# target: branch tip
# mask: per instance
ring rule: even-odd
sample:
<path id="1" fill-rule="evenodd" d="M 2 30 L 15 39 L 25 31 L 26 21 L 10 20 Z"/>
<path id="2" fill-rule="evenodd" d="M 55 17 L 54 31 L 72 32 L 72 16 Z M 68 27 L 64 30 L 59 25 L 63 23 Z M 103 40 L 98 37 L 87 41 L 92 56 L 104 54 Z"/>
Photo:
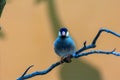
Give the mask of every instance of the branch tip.
<path id="1" fill-rule="evenodd" d="M 86 46 L 87 41 L 86 41 L 83 43 L 84 45 L 85 48 Z"/>
<path id="2" fill-rule="evenodd" d="M 22 77 L 27 73 L 29 69 L 33 67 L 35 65 L 32 65 L 28 67 L 25 71 L 21 77 Z"/>
<path id="3" fill-rule="evenodd" d="M 115 52 L 116 50 L 116 48 L 115 48 L 110 52 Z"/>

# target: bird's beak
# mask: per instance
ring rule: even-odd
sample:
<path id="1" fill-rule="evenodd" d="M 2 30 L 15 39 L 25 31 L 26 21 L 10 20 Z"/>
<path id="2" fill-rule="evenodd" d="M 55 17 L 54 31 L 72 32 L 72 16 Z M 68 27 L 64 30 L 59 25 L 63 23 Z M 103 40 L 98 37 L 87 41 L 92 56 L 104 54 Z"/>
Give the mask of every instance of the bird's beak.
<path id="1" fill-rule="evenodd" d="M 66 34 L 64 30 L 62 33 L 62 36 L 65 36 Z"/>

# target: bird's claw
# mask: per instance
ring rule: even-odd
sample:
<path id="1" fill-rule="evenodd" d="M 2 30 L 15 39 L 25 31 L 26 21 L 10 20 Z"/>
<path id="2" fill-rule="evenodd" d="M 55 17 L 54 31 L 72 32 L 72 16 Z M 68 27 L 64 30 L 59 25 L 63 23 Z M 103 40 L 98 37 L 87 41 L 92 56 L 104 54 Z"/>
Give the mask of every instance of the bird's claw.
<path id="1" fill-rule="evenodd" d="M 62 57 L 60 62 L 63 63 L 63 62 L 70 63 L 72 61 L 71 58 L 72 55 L 70 54 L 65 57 Z"/>

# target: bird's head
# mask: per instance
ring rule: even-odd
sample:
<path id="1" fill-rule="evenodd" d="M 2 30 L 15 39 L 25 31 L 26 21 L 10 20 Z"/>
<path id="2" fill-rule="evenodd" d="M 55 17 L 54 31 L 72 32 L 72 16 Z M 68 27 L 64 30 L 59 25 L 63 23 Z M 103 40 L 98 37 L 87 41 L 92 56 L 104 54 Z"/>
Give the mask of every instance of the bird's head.
<path id="1" fill-rule="evenodd" d="M 60 28 L 59 33 L 58 32 L 59 37 L 60 37 L 64 38 L 69 36 L 69 33 L 67 28 Z"/>

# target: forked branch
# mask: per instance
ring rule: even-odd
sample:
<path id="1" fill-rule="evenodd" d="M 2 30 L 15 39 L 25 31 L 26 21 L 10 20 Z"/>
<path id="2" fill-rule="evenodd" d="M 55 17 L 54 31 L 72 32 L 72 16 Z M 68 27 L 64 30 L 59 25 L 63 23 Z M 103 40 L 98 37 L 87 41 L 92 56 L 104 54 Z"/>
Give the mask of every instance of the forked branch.
<path id="1" fill-rule="evenodd" d="M 120 34 L 116 34 L 118 33 L 111 31 L 113 30 L 104 29 L 106 28 L 101 28 L 98 32 L 94 39 L 93 40 L 91 44 L 86 46 L 86 41 L 84 42 L 84 46 L 75 53 L 77 54 L 82 53 L 80 52 L 93 48 L 97 47 L 96 46 L 96 42 L 101 34 L 102 32 L 106 32 L 114 35 L 118 37 L 120 37 Z"/>
<path id="2" fill-rule="evenodd" d="M 110 30 L 103 28 L 101 28 L 98 32 L 97 34 L 90 45 L 86 45 L 86 40 L 83 44 L 83 47 L 81 48 L 72 55 L 71 58 L 78 58 L 92 54 L 111 54 L 116 56 L 120 56 L 120 53 L 114 51 L 116 50 L 114 49 L 111 51 L 96 50 L 94 50 L 87 52 L 82 52 L 89 49 L 94 48 L 96 47 L 96 43 L 99 37 L 102 32 L 106 32 L 114 35 L 118 37 L 120 37 L 120 34 L 118 34 Z M 22 76 L 17 79 L 18 80 L 23 80 L 34 77 L 34 76 L 47 74 L 49 72 L 53 69 L 61 64 L 65 63 L 66 61 L 66 59 L 64 59 L 63 62 L 59 61 L 53 64 L 45 70 L 41 71 L 36 71 L 30 74 L 27 74 L 28 70 L 33 66 L 28 67 L 25 71 Z"/>

